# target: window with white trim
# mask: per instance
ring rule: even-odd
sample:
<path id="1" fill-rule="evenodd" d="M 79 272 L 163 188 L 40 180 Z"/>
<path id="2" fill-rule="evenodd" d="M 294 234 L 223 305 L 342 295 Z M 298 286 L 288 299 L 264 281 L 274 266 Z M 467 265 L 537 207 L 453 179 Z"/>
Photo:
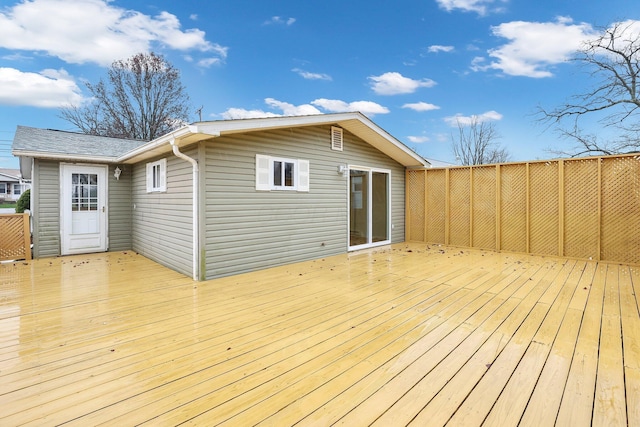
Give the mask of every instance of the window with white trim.
<path id="1" fill-rule="evenodd" d="M 147 193 L 156 192 L 166 192 L 166 159 L 162 159 L 157 161 L 146 164 L 146 175 Z"/>
<path id="2" fill-rule="evenodd" d="M 256 154 L 256 190 L 263 191 L 278 191 L 276 190 L 307 192 L 309 191 L 309 160 L 289 159 Z"/>
<path id="3" fill-rule="evenodd" d="M 23 186 L 20 184 L 13 184 L 13 194 L 16 196 L 22 194 Z"/>
<path id="4" fill-rule="evenodd" d="M 0 194 L 6 194 L 7 192 L 7 188 L 6 183 L 0 183 Z"/>

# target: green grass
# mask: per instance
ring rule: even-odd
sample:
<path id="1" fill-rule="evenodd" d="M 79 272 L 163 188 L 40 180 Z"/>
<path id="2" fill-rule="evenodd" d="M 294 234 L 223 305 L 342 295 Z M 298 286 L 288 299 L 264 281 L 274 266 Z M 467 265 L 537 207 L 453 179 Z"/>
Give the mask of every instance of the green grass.
<path id="1" fill-rule="evenodd" d="M 16 207 L 16 203 L 14 202 L 3 202 L 1 203 L 0 204 L 0 208 L 14 208 Z"/>

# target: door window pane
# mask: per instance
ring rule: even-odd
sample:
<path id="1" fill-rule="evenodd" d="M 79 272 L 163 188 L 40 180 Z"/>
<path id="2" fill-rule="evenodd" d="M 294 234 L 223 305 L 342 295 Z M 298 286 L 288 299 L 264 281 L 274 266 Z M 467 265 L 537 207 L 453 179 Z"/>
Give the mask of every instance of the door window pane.
<path id="1" fill-rule="evenodd" d="M 79 174 L 73 173 L 71 179 L 71 207 L 72 211 L 94 211 L 98 210 L 98 183 L 97 174 Z"/>

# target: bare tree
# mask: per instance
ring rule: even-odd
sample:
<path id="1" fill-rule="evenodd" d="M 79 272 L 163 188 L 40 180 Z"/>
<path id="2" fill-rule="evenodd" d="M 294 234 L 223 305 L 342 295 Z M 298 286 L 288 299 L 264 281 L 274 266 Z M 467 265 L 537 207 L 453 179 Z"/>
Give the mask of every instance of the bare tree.
<path id="1" fill-rule="evenodd" d="M 640 21 L 627 21 L 618 23 L 602 31 L 601 36 L 585 42 L 573 59 L 587 69 L 590 74 L 597 82 L 594 89 L 572 97 L 570 101 L 550 111 L 540 108 L 541 121 L 554 125 L 562 136 L 575 141 L 576 145 L 571 151 L 552 151 L 553 153 L 574 156 L 603 154 L 607 155 L 638 151 L 640 147 L 640 123 L 638 115 L 640 111 L 639 85 L 640 71 Z M 581 118 L 599 118 L 599 123 L 605 128 L 613 130 L 616 136 L 612 139 L 603 141 L 599 136 L 585 133 L 581 128 Z"/>
<path id="2" fill-rule="evenodd" d="M 507 150 L 496 142 L 499 136 L 493 123 L 479 120 L 475 115 L 468 124 L 457 120 L 458 133 L 457 138 L 452 134 L 452 145 L 454 154 L 462 165 L 471 165 L 503 163 L 509 161 L 510 155 Z"/>
<path id="3" fill-rule="evenodd" d="M 85 84 L 93 97 L 92 102 L 79 106 L 71 106 L 61 109 L 60 116 L 74 125 L 83 133 L 113 137 L 150 140 L 165 134 L 187 122 L 189 118 L 189 98 L 180 80 L 180 72 L 161 56 L 153 53 L 139 53 L 125 60 L 115 61 L 108 71 L 107 81 L 101 80 L 96 84 Z"/>

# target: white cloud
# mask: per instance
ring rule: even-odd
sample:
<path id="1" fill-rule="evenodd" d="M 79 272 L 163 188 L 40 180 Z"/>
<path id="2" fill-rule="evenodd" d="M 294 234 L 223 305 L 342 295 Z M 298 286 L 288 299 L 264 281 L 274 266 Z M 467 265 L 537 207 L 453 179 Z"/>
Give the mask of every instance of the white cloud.
<path id="1" fill-rule="evenodd" d="M 302 77 L 309 80 L 325 80 L 330 81 L 332 80 L 331 76 L 327 74 L 317 73 L 313 73 L 302 70 L 303 69 L 294 68 L 292 71 L 297 73 L 298 74 Z"/>
<path id="2" fill-rule="evenodd" d="M 289 116 L 324 114 L 318 107 L 327 112 L 352 112 L 357 111 L 371 117 L 377 114 L 386 114 L 390 111 L 385 107 L 373 102 L 367 101 L 357 101 L 349 103 L 341 100 L 317 99 L 308 104 L 296 105 L 271 98 L 267 98 L 263 101 L 270 107 L 280 111 L 279 113 L 271 112 L 257 109 L 249 110 L 238 108 L 230 108 L 221 114 L 224 119 L 238 119 Z"/>
<path id="3" fill-rule="evenodd" d="M 436 110 L 441 108 L 439 106 L 429 103 L 421 102 L 417 102 L 419 103 L 408 103 L 403 105 L 402 108 L 406 108 L 414 110 L 419 112 Z"/>
<path id="4" fill-rule="evenodd" d="M 288 116 L 307 115 L 322 114 L 317 108 L 312 105 L 308 104 L 303 104 L 298 106 L 285 102 L 277 100 L 273 98 L 266 98 L 265 103 L 270 106 L 281 110 L 283 115 Z"/>
<path id="5" fill-rule="evenodd" d="M 509 0 L 498 0 L 500 1 L 492 0 L 435 0 L 441 8 L 449 12 L 457 9 L 466 12 L 475 12 L 481 15 L 485 15 L 490 12 L 499 12 L 504 10 L 502 6 L 491 7 L 496 3 L 505 3 Z"/>
<path id="6" fill-rule="evenodd" d="M 13 68 L 0 68 L 0 105 L 16 105 L 49 108 L 58 108 L 72 104 L 77 106 L 84 101 L 80 88 L 64 69 L 58 70 L 46 69 L 39 73 L 23 72 Z"/>
<path id="7" fill-rule="evenodd" d="M 496 0 L 436 0 L 436 1 L 440 7 L 448 12 L 458 9 L 464 12 L 475 12 L 479 15 L 485 15 L 490 12 L 499 12 L 505 9 L 501 6 L 492 7 L 494 3 L 501 3 L 505 3 L 509 0 L 500 0 L 496 2 Z"/>
<path id="8" fill-rule="evenodd" d="M 377 95 L 391 95 L 412 93 L 421 87 L 432 87 L 437 83 L 430 79 L 415 80 L 403 76 L 397 72 L 388 72 L 378 76 L 370 76 L 369 78 L 372 82 L 372 88 Z"/>
<path id="9" fill-rule="evenodd" d="M 220 58 L 216 57 L 213 57 L 209 58 L 204 58 L 200 60 L 197 61 L 197 65 L 203 68 L 208 68 L 214 65 L 221 63 L 222 61 Z"/>
<path id="10" fill-rule="evenodd" d="M 413 143 L 419 143 L 417 144 L 429 142 L 430 140 L 430 138 L 426 136 L 408 136 L 408 140 Z"/>
<path id="11" fill-rule="evenodd" d="M 272 18 L 264 22 L 264 25 L 269 25 L 273 24 L 280 25 L 284 25 L 289 26 L 296 22 L 296 18 L 287 18 L 285 19 L 279 16 L 273 16 Z"/>
<path id="12" fill-rule="evenodd" d="M 82 63 L 91 62 L 106 66 L 110 65 L 114 60 L 127 58 L 136 53 L 150 51 L 154 45 L 160 45 L 181 51 L 194 50 L 213 53 L 224 60 L 228 48 L 206 41 L 204 32 L 198 29 L 182 30 L 180 22 L 175 15 L 165 12 L 152 16 L 114 6 L 110 0 L 32 0 L 18 3 L 0 13 L 0 47 L 8 49 L 44 52 L 51 56 L 55 56 L 69 63 Z"/>
<path id="13" fill-rule="evenodd" d="M 368 101 L 356 101 L 348 103 L 341 100 L 331 100 L 322 98 L 313 101 L 310 103 L 323 109 L 328 112 L 360 112 L 370 117 L 372 117 L 377 114 L 385 114 L 389 113 L 389 109 L 374 102 Z"/>
<path id="14" fill-rule="evenodd" d="M 497 121 L 502 119 L 503 115 L 493 110 L 477 115 L 465 116 L 461 114 L 457 114 L 454 116 L 445 117 L 444 121 L 448 124 L 453 127 L 457 127 L 459 124 L 463 126 L 468 126 L 473 123 L 480 123 L 490 121 Z"/>
<path id="15" fill-rule="evenodd" d="M 428 52 L 432 53 L 445 52 L 450 52 L 454 50 L 454 46 L 453 46 L 433 45 L 428 47 Z"/>
<path id="16" fill-rule="evenodd" d="M 553 75 L 549 68 L 556 64 L 566 62 L 577 49 L 588 39 L 593 37 L 595 33 L 590 25 L 585 23 L 573 24 L 570 18 L 560 17 L 554 22 L 535 22 L 515 21 L 501 24 L 492 28 L 493 35 L 510 40 L 507 44 L 488 51 L 489 56 L 494 59 L 490 62 L 482 58 L 475 58 L 471 67 L 474 71 L 483 71 L 489 69 L 499 70 L 508 75 L 538 78 L 549 77 Z"/>
<path id="17" fill-rule="evenodd" d="M 266 112 L 262 110 L 249 110 L 238 108 L 230 108 L 221 114 L 224 120 L 243 119 L 258 118 L 275 117 L 282 116 L 279 114 L 272 113 L 270 112 Z"/>

